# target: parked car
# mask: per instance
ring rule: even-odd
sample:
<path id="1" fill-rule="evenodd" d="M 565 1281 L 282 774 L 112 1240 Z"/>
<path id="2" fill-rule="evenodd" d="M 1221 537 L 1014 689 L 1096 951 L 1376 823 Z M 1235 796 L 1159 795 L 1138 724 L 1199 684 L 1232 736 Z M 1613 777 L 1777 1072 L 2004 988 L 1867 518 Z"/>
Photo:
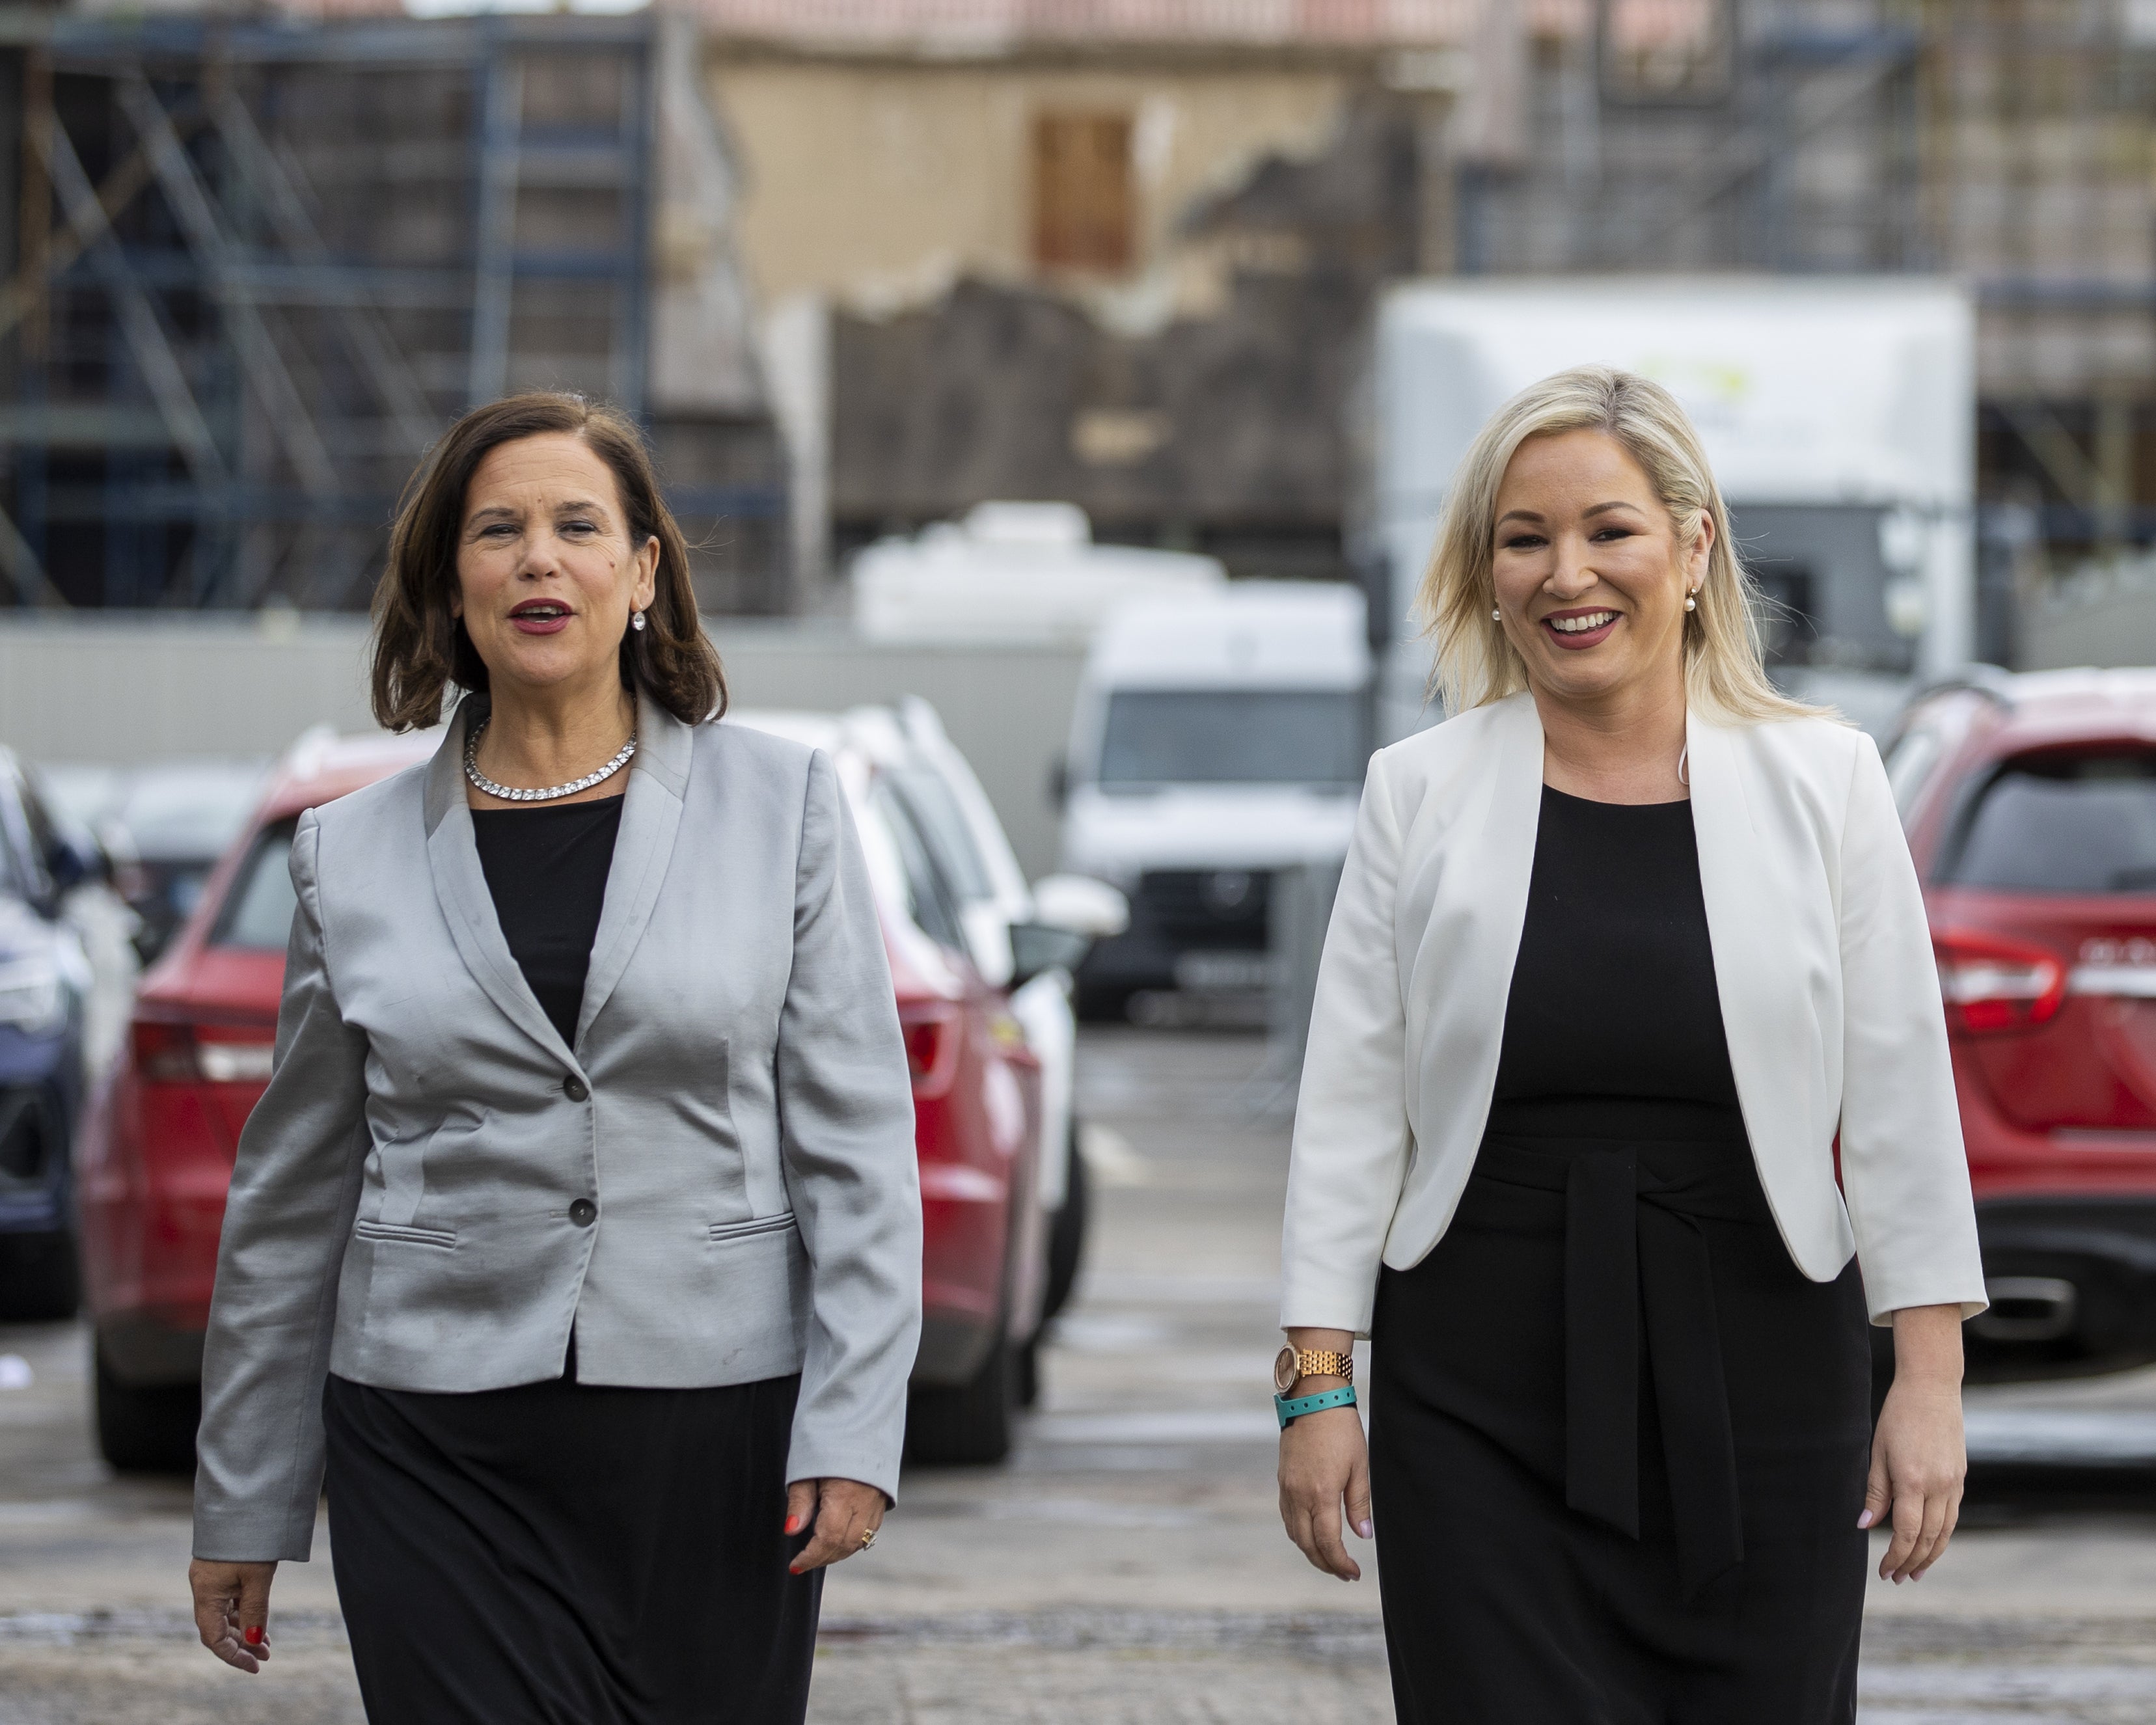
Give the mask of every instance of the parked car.
<path id="1" fill-rule="evenodd" d="M 913 699 L 894 708 L 865 706 L 839 716 L 749 711 L 732 719 L 822 747 L 864 774 L 866 788 L 855 798 L 873 870 L 886 843 L 899 867 L 886 890 L 907 909 L 904 921 L 927 933 L 948 965 L 991 999 L 1004 1034 L 1021 1040 L 1037 1070 L 1032 1212 L 1024 1223 L 1042 1231 L 1040 1286 L 1011 1343 L 1012 1393 L 1019 1404 L 1029 1404 L 1038 1390 L 1037 1358 L 1042 1328 L 1069 1298 L 1082 1256 L 1088 1195 L 1073 1107 L 1075 1024 L 1070 1004 L 1070 973 L 1096 933 L 1115 931 L 1125 914 L 1120 896 L 1096 881 L 1049 879 L 1029 889 L 984 791 L 927 702 Z M 923 1434 L 943 1429 L 939 1409 L 953 1389 L 924 1339 L 908 1443 L 921 1460 Z M 917 1089 L 927 1238 L 926 1271 L 932 1314 L 942 1220 L 929 1184 L 931 1132 L 927 1107 Z M 983 1409 L 950 1418 L 950 1430 L 989 1431 L 998 1422 Z M 909 1012 L 907 978 L 899 977 L 901 1016 Z M 979 1384 L 962 1394 L 983 1399 L 990 1392 Z"/>
<path id="2" fill-rule="evenodd" d="M 1073 973 L 1095 941 L 1119 935 L 1128 926 L 1128 902 L 1118 891 L 1085 876 L 1053 875 L 1029 886 L 992 803 L 963 753 L 952 743 L 932 703 L 910 696 L 895 708 L 905 748 L 890 752 L 891 782 L 917 820 L 961 899 L 970 956 L 990 983 L 1011 988 L 1009 1008 L 1042 1065 L 1041 1204 L 1048 1217 L 1048 1268 L 1043 1317 L 1052 1318 L 1067 1305 L 1081 1268 L 1090 1210 L 1089 1186 L 1075 1105 L 1075 1028 Z M 1023 1399 L 1029 1404 L 1034 1391 L 1029 1357 Z"/>
<path id="3" fill-rule="evenodd" d="M 290 752 L 192 897 L 191 908 L 138 986 L 126 1042 L 88 1106 L 76 1155 L 85 1299 L 93 1323 L 93 1399 L 100 1450 L 121 1470 L 172 1471 L 192 1466 L 202 1352 L 225 1199 L 241 1128 L 269 1081 L 294 898 L 288 869 L 289 850 L 299 814 L 429 757 L 437 737 L 339 741 L 312 733 Z"/>
<path id="4" fill-rule="evenodd" d="M 63 915 L 66 896 L 100 866 L 93 852 L 69 838 L 14 756 L 0 749 L 0 1322 L 47 1321 L 68 1317 L 79 1299 L 71 1144 L 82 1106 L 86 1075 L 85 1041 L 94 976 L 80 933 Z"/>
<path id="5" fill-rule="evenodd" d="M 2123 1362 L 2156 1355 L 2156 670 L 2061 671 L 2017 675 L 1982 670 L 1923 693 L 1908 706 L 1886 758 L 1926 897 L 1944 1001 L 1991 1306 L 1967 1326 L 1972 1369 L 1997 1374 Z"/>
<path id="6" fill-rule="evenodd" d="M 299 814 L 427 757 L 434 739 L 307 740 L 285 762 L 167 951 L 141 983 L 128 1045 L 88 1112 L 79 1155 L 85 1282 L 94 1326 L 94 1382 L 99 1441 L 107 1461 L 123 1470 L 186 1466 L 198 1409 L 200 1360 L 225 1196 L 241 1127 L 268 1081 L 293 900 L 286 856 Z M 769 725 L 830 749 L 853 809 L 876 893 L 914 1083 L 924 1209 L 926 1320 L 909 1424 L 909 1451 L 920 1461 L 995 1461 L 1008 1451 L 1026 1352 L 1038 1334 L 1045 1280 L 1045 1219 L 1039 1206 L 1040 1065 L 1009 1009 L 1007 988 L 986 982 L 968 956 L 957 901 L 900 798 L 836 720 Z"/>
<path id="7" fill-rule="evenodd" d="M 213 870 L 247 821 L 261 795 L 267 763 L 260 759 L 181 759 L 124 769 L 80 763 L 49 763 L 41 769 L 43 779 L 72 818 L 95 834 L 116 865 L 116 883 L 140 921 L 135 943 L 144 964 L 152 962 L 192 911 Z"/>
<path id="8" fill-rule="evenodd" d="M 1122 1017 L 1142 996 L 1170 992 L 1259 999 L 1273 983 L 1270 904 L 1273 871 L 1312 862 L 1336 862 L 1347 850 L 1371 745 L 1371 662 L 1363 594 L 1342 583 L 1250 581 L 1187 598 L 1135 600 L 1117 608 L 1095 639 L 1081 679 L 1066 758 L 1054 787 L 1063 803 L 1061 867 L 1114 885 L 1130 897 L 1128 930 L 1094 947 L 1078 973 L 1080 1009 L 1090 1017 Z"/>

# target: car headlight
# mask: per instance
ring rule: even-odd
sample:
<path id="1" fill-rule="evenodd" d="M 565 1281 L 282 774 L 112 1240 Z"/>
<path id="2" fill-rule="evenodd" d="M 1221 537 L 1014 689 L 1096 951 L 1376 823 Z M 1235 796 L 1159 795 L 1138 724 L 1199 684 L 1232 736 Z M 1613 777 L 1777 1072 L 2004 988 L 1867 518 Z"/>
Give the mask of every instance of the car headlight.
<path id="1" fill-rule="evenodd" d="M 0 1024 L 34 1034 L 54 1030 L 64 1021 L 68 1003 L 61 969 L 49 954 L 32 953 L 0 961 Z"/>

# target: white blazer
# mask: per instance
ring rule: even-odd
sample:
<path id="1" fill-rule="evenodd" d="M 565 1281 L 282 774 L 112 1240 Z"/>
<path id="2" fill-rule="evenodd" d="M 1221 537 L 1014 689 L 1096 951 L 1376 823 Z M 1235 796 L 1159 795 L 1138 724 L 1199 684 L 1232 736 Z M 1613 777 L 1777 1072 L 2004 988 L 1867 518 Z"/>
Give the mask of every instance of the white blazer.
<path id="1" fill-rule="evenodd" d="M 1966 1317 L 1984 1309 L 1985 1291 L 1940 996 L 1922 896 L 1876 746 L 1863 732 L 1820 718 L 1728 726 L 1688 719 L 1688 774 L 1703 894 L 1732 1068 L 1761 1181 L 1791 1258 L 1811 1280 L 1831 1281 L 1856 1252 L 1874 1322 L 1902 1307 L 1959 1302 Z M 1490 1111 L 1512 970 L 1526 915 L 1543 785 L 1543 734 L 1532 696 L 1524 693 L 1462 714 L 1373 757 L 1321 963 L 1295 1130 L 1284 1238 L 1283 1325 L 1368 1332 L 1380 1264 L 1412 1268 L 1443 1238 L 1471 1171 Z M 1611 1010 L 1655 1012 L 1645 1000 L 1611 1002 Z"/>

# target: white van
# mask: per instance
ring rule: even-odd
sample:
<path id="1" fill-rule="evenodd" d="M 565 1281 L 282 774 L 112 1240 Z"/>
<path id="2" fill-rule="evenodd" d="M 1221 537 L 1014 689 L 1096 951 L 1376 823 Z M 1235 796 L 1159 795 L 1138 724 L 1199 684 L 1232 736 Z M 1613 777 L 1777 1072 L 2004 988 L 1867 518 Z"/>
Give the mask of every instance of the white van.
<path id="1" fill-rule="evenodd" d="M 1061 868 L 1118 886 L 1131 901 L 1129 929 L 1095 945 L 1079 972 L 1079 1009 L 1087 1015 L 1120 1015 L 1140 993 L 1171 990 L 1204 994 L 1263 990 L 1271 979 L 1268 927 L 1272 870 L 1344 855 L 1370 750 L 1371 664 L 1364 599 L 1356 588 L 1332 583 L 1251 581 L 1197 598 L 1134 601 L 1114 611 L 1096 638 L 1082 675 L 1060 790 L 1064 802 Z"/>
<path id="2" fill-rule="evenodd" d="M 1115 606 L 1137 598 L 1203 593 L 1226 587 L 1227 572 L 1217 559 L 1199 554 L 1093 542 L 1089 517 L 1073 504 L 1003 501 L 979 504 L 958 521 L 932 524 L 915 537 L 879 540 L 856 554 L 850 569 L 855 625 L 863 639 L 941 644 L 961 641 L 1085 644 Z"/>

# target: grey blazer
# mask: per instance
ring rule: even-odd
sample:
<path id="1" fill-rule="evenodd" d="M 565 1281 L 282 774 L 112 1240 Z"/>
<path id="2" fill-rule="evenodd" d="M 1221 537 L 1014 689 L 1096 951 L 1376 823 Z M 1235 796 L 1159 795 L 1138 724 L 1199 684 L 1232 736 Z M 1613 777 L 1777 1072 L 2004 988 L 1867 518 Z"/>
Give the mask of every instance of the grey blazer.
<path id="1" fill-rule="evenodd" d="M 226 1214 L 204 1358 L 194 1553 L 232 1561 L 307 1557 L 323 1467 L 324 1374 L 403 1391 L 468 1392 L 557 1378 L 574 1328 L 580 1382 L 695 1388 L 802 1373 L 788 1478 L 848 1476 L 894 1492 L 920 1320 L 921 1221 L 910 1083 L 877 911 L 834 765 L 822 753 L 734 725 L 685 726 L 646 700 L 573 1048 L 564 1045 L 509 953 L 480 863 L 460 769 L 468 701 L 432 761 L 303 815 L 290 853 L 297 901 L 271 1082 L 243 1132 Z"/>

